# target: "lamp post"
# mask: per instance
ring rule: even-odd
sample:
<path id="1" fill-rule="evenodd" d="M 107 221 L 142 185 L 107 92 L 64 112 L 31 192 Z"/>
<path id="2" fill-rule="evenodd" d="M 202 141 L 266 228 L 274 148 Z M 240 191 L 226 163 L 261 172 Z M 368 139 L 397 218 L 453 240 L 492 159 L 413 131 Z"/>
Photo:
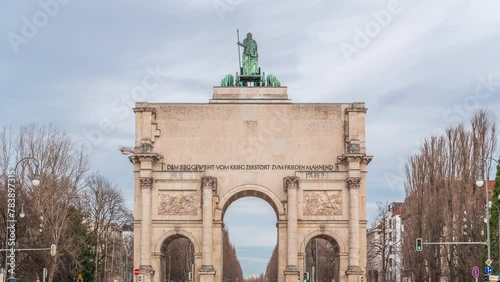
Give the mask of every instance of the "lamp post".
<path id="1" fill-rule="evenodd" d="M 490 249 L 490 236 L 489 217 L 489 208 L 488 201 L 489 203 L 488 192 L 488 184 L 485 185 L 486 196 L 485 215 L 485 222 L 487 226 L 486 231 L 487 236 L 486 240 L 487 248 L 487 259 L 489 260 L 491 256 Z M 484 182 L 483 180 L 479 179 L 475 181 L 477 182 L 476 183 L 477 187 L 481 188 L 483 186 Z M 488 183 L 488 181 L 485 182 Z"/>
<path id="2" fill-rule="evenodd" d="M 491 257 L 490 244 L 490 234 L 489 213 L 489 207 L 490 209 L 489 200 L 489 191 L 488 187 L 489 181 L 489 175 L 487 174 L 488 170 L 486 166 L 484 166 L 483 176 L 479 175 L 477 180 L 476 181 L 476 185 L 480 188 L 485 184 L 486 205 L 485 208 L 485 219 L 487 226 L 487 233 L 486 231 L 487 236 L 486 243 L 487 243 L 488 261 Z M 490 157 L 485 157 L 480 160 L 484 161 L 489 160 L 495 161 L 498 165 L 498 162 L 494 159 Z M 480 178 L 483 177 L 483 179 Z"/>
<path id="3" fill-rule="evenodd" d="M 31 181 L 32 185 L 36 187 L 40 184 L 39 175 L 39 161 L 32 157 L 25 157 L 18 161 L 13 170 L 8 172 L 7 206 L 6 235 L 6 245 L 5 268 L 6 275 L 10 274 L 6 281 L 15 280 L 16 254 L 16 195 L 16 186 L 17 168 L 20 163 L 27 160 L 33 160 L 35 163 L 35 173 Z M 19 216 L 22 218 L 25 216 L 24 209 L 24 200 L 22 206 Z M 10 271 L 8 268 L 10 265 Z"/>

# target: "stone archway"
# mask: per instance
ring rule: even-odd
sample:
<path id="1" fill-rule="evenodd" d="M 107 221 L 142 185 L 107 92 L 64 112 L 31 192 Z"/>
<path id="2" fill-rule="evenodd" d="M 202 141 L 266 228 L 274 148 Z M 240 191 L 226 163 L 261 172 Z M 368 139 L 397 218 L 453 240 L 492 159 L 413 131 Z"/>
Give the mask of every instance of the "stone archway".
<path id="1" fill-rule="evenodd" d="M 345 245 L 342 241 L 342 238 L 332 231 L 318 230 L 307 235 L 303 240 L 301 246 L 302 260 L 302 266 L 303 274 L 307 272 L 311 279 L 311 281 L 315 281 L 316 279 L 313 279 L 313 275 L 319 272 L 321 273 L 321 268 L 316 264 L 310 265 L 311 261 L 317 261 L 321 264 L 329 263 L 329 267 L 324 267 L 324 270 L 328 271 L 330 275 L 326 277 L 327 279 L 325 280 L 325 275 L 318 275 L 320 279 L 317 280 L 321 281 L 343 281 L 347 280 L 346 274 L 341 272 L 341 266 L 346 264 L 348 257 L 348 253 L 346 252 Z M 317 239 L 319 239 L 321 243 L 328 242 L 326 248 L 332 248 L 326 252 L 330 252 L 327 257 L 323 256 L 318 258 L 316 253 L 318 250 L 318 244 Z M 314 254 L 311 254 L 311 248 L 316 248 L 312 252 Z M 325 245 L 320 244 L 324 249 Z M 322 253 L 321 249 L 318 253 Z M 315 269 L 312 268 L 313 265 Z"/>
<path id="2" fill-rule="evenodd" d="M 195 274 L 195 264 L 196 250 L 195 245 L 192 240 L 194 238 L 188 238 L 186 232 L 178 232 L 175 234 L 170 234 L 169 236 L 165 236 L 164 240 L 161 242 L 159 252 L 156 253 L 157 261 L 159 260 L 159 266 L 156 267 L 159 271 L 158 275 L 160 280 L 164 282 L 177 281 L 185 281 L 192 278 Z"/>
<path id="3" fill-rule="evenodd" d="M 275 212 L 277 224 L 280 220 L 284 220 L 286 216 L 283 204 L 277 196 L 277 195 L 273 193 L 272 189 L 259 185 L 251 184 L 245 184 L 234 187 L 228 190 L 228 192 L 221 196 L 216 208 L 215 211 L 214 222 L 223 222 L 226 211 L 231 205 L 231 204 L 240 199 L 247 197 L 256 197 L 268 203 Z M 223 259 L 222 255 L 223 251 L 222 241 L 220 244 L 214 242 L 214 245 L 220 245 L 221 249 L 214 250 L 214 257 L 221 260 L 221 270 L 223 265 Z M 284 243 L 279 241 L 280 236 L 278 234 L 277 243 L 278 248 L 285 246 Z M 218 278 L 216 275 L 216 281 Z"/>
<path id="4" fill-rule="evenodd" d="M 135 190 L 134 195 L 134 267 L 140 268 L 144 282 L 160 282 L 161 246 L 167 238 L 186 237 L 193 243 L 195 272 L 194 282 L 213 282 L 222 280 L 222 231 L 224 212 L 230 204 L 241 197 L 253 196 L 263 199 L 271 205 L 276 213 L 279 250 L 278 282 L 295 282 L 302 276 L 305 245 L 312 237 L 327 238 L 338 244 L 339 254 L 338 272 L 342 281 L 355 282 L 366 270 L 366 168 L 372 157 L 366 154 L 365 139 L 365 107 L 363 103 L 325 104 L 294 104 L 288 99 L 286 87 L 215 87 L 213 97 L 208 104 L 137 103 L 134 109 L 136 116 L 136 139 L 134 152 L 130 159 L 134 165 Z"/>
<path id="5" fill-rule="evenodd" d="M 259 198 L 267 202 L 272 207 L 276 214 L 276 218 L 279 220 L 280 218 L 284 219 L 285 213 L 283 206 L 283 204 L 277 196 L 273 193 L 271 189 L 259 185 L 251 184 L 244 184 L 231 189 L 225 194 L 221 197 L 217 206 L 215 213 L 214 220 L 219 221 L 223 221 L 224 214 L 229 206 L 235 201 L 241 198 L 250 196 Z"/>

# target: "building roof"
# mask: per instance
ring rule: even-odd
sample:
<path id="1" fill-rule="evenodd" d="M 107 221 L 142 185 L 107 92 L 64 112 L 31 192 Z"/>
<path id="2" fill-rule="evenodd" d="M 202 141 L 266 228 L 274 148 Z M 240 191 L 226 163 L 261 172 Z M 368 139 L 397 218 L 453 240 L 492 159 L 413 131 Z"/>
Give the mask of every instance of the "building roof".
<path id="1" fill-rule="evenodd" d="M 398 209 L 394 212 L 394 215 L 401 215 L 403 211 L 404 207 L 404 203 L 402 203 Z"/>

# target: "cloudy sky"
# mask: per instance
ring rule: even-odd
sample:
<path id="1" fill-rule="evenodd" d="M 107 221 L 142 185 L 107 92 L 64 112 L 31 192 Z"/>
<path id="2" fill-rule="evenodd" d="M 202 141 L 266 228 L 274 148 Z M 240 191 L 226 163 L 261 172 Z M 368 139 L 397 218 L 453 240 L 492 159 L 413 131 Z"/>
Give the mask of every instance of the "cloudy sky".
<path id="1" fill-rule="evenodd" d="M 428 1 L 386 0 L 360 1 L 313 0 L 309 1 L 220 0 L 160 1 L 117 0 L 99 1 L 63 0 L 14 1 L 3 1 L 0 11 L 0 70 L 1 124 L 15 126 L 31 122 L 52 123 L 70 133 L 77 144 L 84 146 L 91 156 L 93 168 L 103 173 L 130 195 L 132 188 L 131 164 L 117 151 L 120 146 L 132 146 L 134 138 L 134 116 L 131 110 L 135 101 L 164 102 L 209 102 L 212 91 L 226 73 L 235 73 L 238 65 L 236 30 L 240 30 L 241 36 L 251 31 L 259 45 L 259 63 L 264 71 L 275 74 L 287 88 L 292 102 L 365 102 L 368 109 L 366 124 L 368 153 L 374 156 L 368 174 L 368 218 L 373 218 L 378 201 L 401 201 L 405 198 L 402 186 L 404 163 L 408 155 L 416 151 L 423 139 L 459 122 L 467 122 L 475 109 L 486 108 L 497 112 L 500 108 L 500 4 L 493 0 L 452 0 Z M 275 217 L 271 208 L 259 200 L 242 199 L 231 206 L 226 217 L 232 240 L 238 249 L 245 275 L 263 272 L 276 240 Z M 146 93 L 137 91 L 149 77 L 155 78 Z M 132 197 L 127 202 L 132 208 Z"/>

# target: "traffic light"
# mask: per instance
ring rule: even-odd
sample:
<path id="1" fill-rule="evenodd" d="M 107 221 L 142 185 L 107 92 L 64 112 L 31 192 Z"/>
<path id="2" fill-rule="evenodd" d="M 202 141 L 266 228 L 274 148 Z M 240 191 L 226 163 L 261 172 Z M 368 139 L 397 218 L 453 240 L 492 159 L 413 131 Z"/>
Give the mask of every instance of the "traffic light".
<path id="1" fill-rule="evenodd" d="M 489 274 L 484 274 L 483 278 L 483 282 L 484 281 L 488 282 L 489 280 Z"/>
<path id="2" fill-rule="evenodd" d="M 309 276 L 309 272 L 304 272 L 303 278 L 304 280 L 304 282 L 309 281 L 310 277 Z"/>
<path id="3" fill-rule="evenodd" d="M 50 248 L 50 252 L 51 256 L 55 256 L 57 252 L 57 246 L 54 244 L 52 244 Z"/>
<path id="4" fill-rule="evenodd" d="M 416 251 L 422 251 L 422 238 L 417 238 L 416 241 Z"/>

